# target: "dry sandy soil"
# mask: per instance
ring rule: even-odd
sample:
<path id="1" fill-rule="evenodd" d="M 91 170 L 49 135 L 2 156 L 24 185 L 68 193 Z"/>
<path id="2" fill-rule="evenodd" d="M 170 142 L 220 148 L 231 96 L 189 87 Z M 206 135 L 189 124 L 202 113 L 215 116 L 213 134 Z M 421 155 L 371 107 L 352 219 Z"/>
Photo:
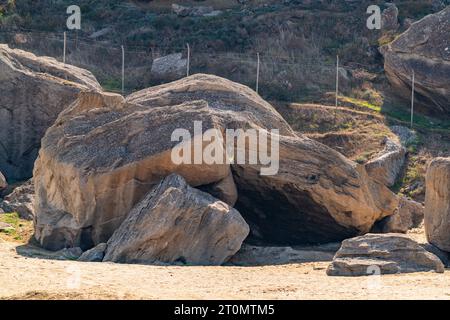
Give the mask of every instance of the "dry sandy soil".
<path id="1" fill-rule="evenodd" d="M 3 241 L 0 245 L 0 299 L 450 299 L 450 271 L 443 274 L 423 273 L 349 278 L 341 277 L 328 277 L 325 272 L 328 262 L 291 263 L 282 265 L 274 265 L 243 267 L 228 266 L 216 267 L 164 266 L 126 265 L 107 263 L 87 263 L 49 259 L 44 256 L 36 258 L 36 248 Z"/>

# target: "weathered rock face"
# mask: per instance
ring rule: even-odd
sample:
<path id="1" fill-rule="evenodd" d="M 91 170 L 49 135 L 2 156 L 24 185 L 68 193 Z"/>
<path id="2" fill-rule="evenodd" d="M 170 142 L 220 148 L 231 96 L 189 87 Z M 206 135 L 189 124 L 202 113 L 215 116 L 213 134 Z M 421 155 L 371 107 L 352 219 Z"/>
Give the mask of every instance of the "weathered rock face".
<path id="1" fill-rule="evenodd" d="M 450 158 L 435 158 L 430 164 L 426 176 L 426 188 L 425 211 L 425 228 L 428 241 L 442 250 L 450 253 Z"/>
<path id="2" fill-rule="evenodd" d="M 249 127 L 263 128 L 269 130 L 274 129 L 278 129 L 281 135 L 292 136 L 297 136 L 288 124 L 274 108 L 251 89 L 243 85 L 216 76 L 203 74 L 195 74 L 195 75 L 167 84 L 145 89 L 130 95 L 126 99 L 128 103 L 141 105 L 149 108 L 153 108 L 180 105 L 186 102 L 192 102 L 202 100 L 207 102 L 207 106 L 211 113 L 217 113 L 217 121 L 227 124 L 229 128 L 245 128 Z M 195 119 L 187 119 L 187 123 L 191 122 Z"/>
<path id="3" fill-rule="evenodd" d="M 80 99 L 70 108 L 61 114 L 53 127 L 49 129 L 42 142 L 42 148 L 34 172 L 37 199 L 36 204 L 36 236 L 44 247 L 56 249 L 62 247 L 75 245 L 87 249 L 98 243 L 106 242 L 112 234 L 120 225 L 132 208 L 153 186 L 170 173 L 177 172 L 187 179 L 190 185 L 196 186 L 214 183 L 228 176 L 230 172 L 229 165 L 194 165 L 176 164 L 171 161 L 171 151 L 178 141 L 171 141 L 171 134 L 177 128 L 188 128 L 194 124 L 187 119 L 203 120 L 203 124 L 213 128 L 215 124 L 204 102 L 156 109 L 135 105 L 124 104 L 122 96 L 91 93 L 82 93 Z"/>
<path id="4" fill-rule="evenodd" d="M 104 261 L 139 263 L 151 263 L 160 262 L 169 263 L 180 262 L 189 264 L 212 265 L 220 265 L 226 261 L 239 250 L 243 241 L 249 233 L 249 228 L 239 212 L 208 194 L 189 186 L 181 176 L 174 174 L 166 178 L 147 195 L 140 203 L 135 206 L 121 226 L 113 235 L 108 242 Z"/>
<path id="5" fill-rule="evenodd" d="M 7 188 L 8 185 L 6 179 L 2 173 L 0 171 L 0 190 Z"/>
<path id="6" fill-rule="evenodd" d="M 327 270 L 327 274 L 331 276 L 358 276 L 371 275 L 378 271 L 382 274 L 389 274 L 430 271 L 433 270 L 439 273 L 444 273 L 444 266 L 439 258 L 405 235 L 391 233 L 389 234 L 367 234 L 363 236 L 350 239 L 344 240 L 341 247 L 334 257 L 333 261 Z"/>
<path id="7" fill-rule="evenodd" d="M 199 74 L 172 83 L 147 89 L 129 96 L 125 101 L 121 96 L 102 93 L 82 93 L 77 101 L 61 114 L 42 140 L 42 148 L 34 170 L 36 189 L 36 237 L 44 247 L 56 249 L 67 246 L 80 246 L 85 249 L 107 241 L 137 203 L 163 178 L 172 173 L 178 173 L 191 185 L 211 192 L 231 204 L 235 201 L 232 179 L 239 193 L 236 207 L 252 226 L 252 237 L 272 243 L 290 244 L 339 240 L 369 231 L 374 222 L 393 213 L 399 200 L 383 185 L 369 178 L 363 166 L 357 165 L 324 145 L 306 138 L 298 137 L 284 120 L 272 107 L 249 88 L 218 77 Z M 206 130 L 214 128 L 222 132 L 226 129 L 278 129 L 281 136 L 269 134 L 269 140 L 280 139 L 280 160 L 278 173 L 272 176 L 260 176 L 262 165 L 213 164 L 174 164 L 170 155 L 180 140 L 170 141 L 174 130 L 184 128 L 203 152 L 207 147 L 199 139 Z M 196 131 L 194 121 L 202 121 L 202 129 Z M 228 158 L 228 154 L 218 152 L 220 156 Z"/>
<path id="8" fill-rule="evenodd" d="M 45 57 L 39 57 L 21 50 L 14 50 L 5 45 L 0 45 L 0 85 L 2 89 L 0 100 L 0 168 L 8 179 L 15 180 L 23 180 L 31 177 L 34 162 L 37 156 L 40 145 L 40 141 L 44 134 L 46 129 L 51 126 L 60 112 L 76 99 L 78 93 L 82 90 L 101 90 L 100 86 L 92 74 L 85 70 L 68 65 L 64 65 L 51 58 Z"/>
<path id="9" fill-rule="evenodd" d="M 388 138 L 387 137 L 384 150 L 374 159 L 373 159 L 364 165 L 370 177 L 375 180 L 389 187 L 394 185 L 401 170 L 404 164 L 406 155 L 406 149 L 399 143 Z"/>
<path id="10" fill-rule="evenodd" d="M 405 197 L 401 197 L 398 208 L 394 214 L 383 219 L 380 223 L 380 228 L 383 233 L 405 233 L 410 229 L 419 227 L 423 221 L 424 217 L 424 206 L 420 203 L 416 202 Z"/>
<path id="11" fill-rule="evenodd" d="M 416 102 L 426 110 L 441 114 L 450 112 L 450 45 L 448 41 L 448 35 L 450 31 L 450 5 L 445 9 L 438 13 L 427 16 L 421 20 L 413 24 L 409 29 L 390 44 L 381 48 L 383 54 L 385 59 L 385 70 L 389 80 L 399 94 L 405 98 L 410 99 L 411 95 L 411 85 L 412 69 L 415 73 Z"/>
<path id="12" fill-rule="evenodd" d="M 35 192 L 32 178 L 23 184 L 15 188 L 14 191 L 5 197 L 3 202 L 0 202 L 0 207 L 3 211 L 8 212 L 17 212 L 22 219 L 32 220 L 34 217 L 34 208 Z"/>

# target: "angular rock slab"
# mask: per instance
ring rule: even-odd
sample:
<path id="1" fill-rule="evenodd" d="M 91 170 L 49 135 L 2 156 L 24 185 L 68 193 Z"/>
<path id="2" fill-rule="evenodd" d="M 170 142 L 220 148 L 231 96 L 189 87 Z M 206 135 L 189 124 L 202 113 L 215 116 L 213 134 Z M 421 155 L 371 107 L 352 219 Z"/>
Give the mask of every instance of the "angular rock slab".
<path id="1" fill-rule="evenodd" d="M 37 157 L 40 146 L 40 142 L 45 133 L 46 129 L 52 125 L 60 112 L 76 100 L 78 93 L 83 90 L 102 90 L 101 86 L 90 72 L 70 65 L 64 65 L 52 58 L 44 57 L 38 57 L 30 53 L 21 50 L 11 49 L 6 45 L 0 45 L 0 85 L 2 92 L 0 96 L 0 169 L 9 180 L 23 180 L 32 177 L 33 163 Z"/>
<path id="2" fill-rule="evenodd" d="M 125 263 L 170 263 L 181 262 L 186 264 L 205 265 L 219 265 L 225 262 L 238 251 L 249 232 L 249 228 L 239 212 L 208 194 L 189 186 L 181 176 L 173 174 L 166 178 L 147 195 L 140 203 L 136 205 L 122 224 L 108 242 L 104 261 L 109 261 Z"/>
<path id="3" fill-rule="evenodd" d="M 385 148 L 376 158 L 371 160 L 364 165 L 370 177 L 375 180 L 389 187 L 394 185 L 401 170 L 404 164 L 406 156 L 406 149 L 399 143 L 388 138 L 387 137 L 385 144 Z"/>
<path id="4" fill-rule="evenodd" d="M 389 80 L 399 94 L 409 100 L 411 96 L 412 69 L 415 71 L 415 81 L 416 103 L 426 109 L 440 115 L 450 112 L 450 53 L 448 37 L 450 30 L 450 5 L 436 14 L 428 15 L 414 24 L 405 32 L 399 36 L 391 43 L 381 48 L 385 60 L 384 69 Z"/>
<path id="5" fill-rule="evenodd" d="M 426 174 L 426 188 L 425 211 L 425 229 L 428 241 L 443 251 L 450 252 L 450 158 L 437 158 L 431 161 Z"/>
<path id="6" fill-rule="evenodd" d="M 440 273 L 444 273 L 444 266 L 440 259 L 432 253 L 427 251 L 416 242 L 405 235 L 392 233 L 387 234 L 368 234 L 358 237 L 344 240 L 341 247 L 334 257 L 333 261 L 329 266 L 327 270 L 327 275 L 332 276 L 363 276 L 377 274 L 389 274 L 434 271 Z"/>

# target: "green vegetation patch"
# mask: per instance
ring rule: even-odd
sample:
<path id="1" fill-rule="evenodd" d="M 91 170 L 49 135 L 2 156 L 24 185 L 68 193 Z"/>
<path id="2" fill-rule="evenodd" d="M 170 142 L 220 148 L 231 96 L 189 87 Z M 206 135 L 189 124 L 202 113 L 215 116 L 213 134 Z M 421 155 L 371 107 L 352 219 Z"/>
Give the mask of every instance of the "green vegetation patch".
<path id="1" fill-rule="evenodd" d="M 0 214 L 0 223 L 9 225 L 10 227 L 0 229 L 0 238 L 7 241 L 14 241 L 25 242 L 29 240 L 33 232 L 33 225 L 32 221 L 21 219 L 18 213 L 7 213 L 3 214 Z"/>

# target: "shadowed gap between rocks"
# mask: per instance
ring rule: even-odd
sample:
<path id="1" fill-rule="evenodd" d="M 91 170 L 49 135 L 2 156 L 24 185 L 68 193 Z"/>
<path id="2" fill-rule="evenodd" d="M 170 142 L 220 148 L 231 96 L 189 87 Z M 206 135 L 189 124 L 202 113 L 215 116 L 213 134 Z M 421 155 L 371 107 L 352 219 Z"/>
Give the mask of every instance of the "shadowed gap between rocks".
<path id="1" fill-rule="evenodd" d="M 249 225 L 251 232 L 245 242 L 254 245 L 291 246 L 306 244 L 320 244 L 341 241 L 359 234 L 356 228 L 347 228 L 338 224 L 323 206 L 315 202 L 307 191 L 298 190 L 295 185 L 287 184 L 275 188 L 272 183 L 268 183 L 266 178 L 261 175 L 257 186 L 244 182 L 245 178 L 240 175 L 239 168 L 233 167 L 234 178 L 237 186 L 239 197 L 235 207 L 241 214 Z M 298 204 L 302 204 L 300 210 Z"/>

